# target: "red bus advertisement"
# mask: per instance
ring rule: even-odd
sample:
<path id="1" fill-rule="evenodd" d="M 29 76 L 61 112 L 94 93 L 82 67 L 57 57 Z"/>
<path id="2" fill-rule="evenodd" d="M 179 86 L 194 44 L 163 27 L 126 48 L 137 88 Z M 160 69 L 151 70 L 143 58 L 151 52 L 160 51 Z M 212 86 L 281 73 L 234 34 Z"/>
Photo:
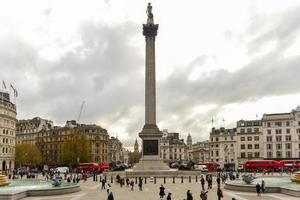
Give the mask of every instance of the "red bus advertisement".
<path id="1" fill-rule="evenodd" d="M 279 162 L 274 160 L 249 160 L 244 162 L 244 170 L 249 172 L 260 171 L 274 171 L 274 172 L 279 170 L 282 169 L 283 165 Z"/>
<path id="2" fill-rule="evenodd" d="M 95 172 L 93 171 L 98 171 L 99 169 L 99 165 L 96 163 L 79 163 L 77 166 L 77 172 L 90 173 Z"/>

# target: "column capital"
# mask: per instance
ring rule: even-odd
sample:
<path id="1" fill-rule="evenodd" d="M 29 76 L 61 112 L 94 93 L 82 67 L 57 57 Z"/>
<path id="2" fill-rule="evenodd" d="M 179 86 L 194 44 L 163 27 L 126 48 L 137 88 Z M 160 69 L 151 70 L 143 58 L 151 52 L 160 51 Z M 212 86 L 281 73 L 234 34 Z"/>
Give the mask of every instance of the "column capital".
<path id="1" fill-rule="evenodd" d="M 155 37 L 157 35 L 158 25 L 159 24 L 143 24 L 143 35 L 146 37 Z"/>

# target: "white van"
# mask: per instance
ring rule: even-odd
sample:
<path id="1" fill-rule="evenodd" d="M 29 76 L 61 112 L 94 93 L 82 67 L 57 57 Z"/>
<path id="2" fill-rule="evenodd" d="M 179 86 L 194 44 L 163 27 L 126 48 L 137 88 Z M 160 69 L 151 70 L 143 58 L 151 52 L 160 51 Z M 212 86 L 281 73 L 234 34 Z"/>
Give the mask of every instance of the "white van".
<path id="1" fill-rule="evenodd" d="M 196 164 L 195 166 L 195 170 L 198 170 L 202 172 L 208 172 L 209 171 L 206 165 L 200 165 Z"/>
<path id="2" fill-rule="evenodd" d="M 69 168 L 67 167 L 57 167 L 56 170 L 56 172 L 65 173 L 69 173 Z"/>

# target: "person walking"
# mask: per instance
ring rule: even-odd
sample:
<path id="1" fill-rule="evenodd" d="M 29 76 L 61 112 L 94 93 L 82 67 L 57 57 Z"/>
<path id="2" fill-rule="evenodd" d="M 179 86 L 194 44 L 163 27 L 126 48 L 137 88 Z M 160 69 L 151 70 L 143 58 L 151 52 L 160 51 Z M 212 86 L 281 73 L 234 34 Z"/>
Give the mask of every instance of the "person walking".
<path id="1" fill-rule="evenodd" d="M 130 183 L 131 189 L 132 192 L 134 189 L 134 181 L 132 179 Z"/>
<path id="2" fill-rule="evenodd" d="M 202 188 L 202 191 L 206 190 L 205 189 L 205 181 L 203 177 L 203 175 L 201 175 L 201 180 L 200 180 Z"/>
<path id="3" fill-rule="evenodd" d="M 220 175 L 218 175 L 217 180 L 216 178 L 218 188 L 220 188 L 221 178 L 220 180 Z"/>
<path id="4" fill-rule="evenodd" d="M 159 187 L 160 190 L 159 195 L 161 199 L 164 198 L 165 192 L 165 188 L 161 183 L 160 189 Z"/>
<path id="5" fill-rule="evenodd" d="M 218 187 L 217 194 L 218 200 L 222 200 L 220 199 L 223 198 L 223 196 L 224 198 L 223 193 L 220 187 Z"/>
<path id="6" fill-rule="evenodd" d="M 101 189 L 105 189 L 105 183 L 106 183 L 105 179 L 102 179 L 101 182 L 102 184 Z"/>
<path id="7" fill-rule="evenodd" d="M 193 200 L 192 194 L 189 189 L 187 192 L 187 199 L 185 200 Z"/>
<path id="8" fill-rule="evenodd" d="M 261 187 L 259 183 L 258 184 L 257 182 L 256 187 L 257 196 L 261 196 L 260 191 L 261 191 Z"/>
<path id="9" fill-rule="evenodd" d="M 107 200 L 114 200 L 114 197 L 112 192 L 110 192 L 110 194 L 108 196 Z"/>
<path id="10" fill-rule="evenodd" d="M 171 193 L 168 193 L 167 198 L 166 200 L 171 200 Z"/>
<path id="11" fill-rule="evenodd" d="M 139 190 L 142 191 L 143 179 L 144 178 L 139 177 L 139 182 L 138 187 L 139 185 Z"/>
<path id="12" fill-rule="evenodd" d="M 263 179 L 261 183 L 261 188 L 263 194 L 265 191 L 265 181 Z"/>

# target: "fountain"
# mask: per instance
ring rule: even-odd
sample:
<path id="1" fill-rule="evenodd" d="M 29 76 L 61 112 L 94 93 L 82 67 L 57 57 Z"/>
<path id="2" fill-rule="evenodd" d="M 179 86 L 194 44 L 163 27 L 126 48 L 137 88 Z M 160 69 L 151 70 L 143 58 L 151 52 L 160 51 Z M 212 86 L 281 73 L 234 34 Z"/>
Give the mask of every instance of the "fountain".
<path id="1" fill-rule="evenodd" d="M 296 172 L 291 175 L 291 181 L 298 183 L 300 183 L 300 171 Z"/>
<path id="2" fill-rule="evenodd" d="M 265 192 L 268 193 L 281 193 L 297 197 L 300 197 L 300 172 L 296 172 L 290 176 L 288 174 L 284 175 L 285 174 L 279 174 L 271 176 L 263 176 L 262 174 L 258 174 L 254 175 L 245 174 L 242 179 L 231 181 L 226 182 L 225 187 L 225 189 L 236 191 L 252 192 L 256 192 L 256 187 L 255 189 L 256 183 L 261 184 L 263 180 L 265 183 L 266 188 Z"/>
<path id="3" fill-rule="evenodd" d="M 6 176 L 2 175 L 0 175 L 0 187 L 9 185 L 10 184 L 9 181 L 8 181 Z"/>

